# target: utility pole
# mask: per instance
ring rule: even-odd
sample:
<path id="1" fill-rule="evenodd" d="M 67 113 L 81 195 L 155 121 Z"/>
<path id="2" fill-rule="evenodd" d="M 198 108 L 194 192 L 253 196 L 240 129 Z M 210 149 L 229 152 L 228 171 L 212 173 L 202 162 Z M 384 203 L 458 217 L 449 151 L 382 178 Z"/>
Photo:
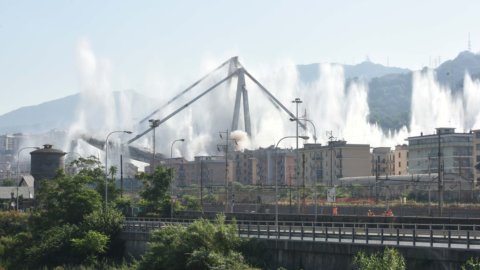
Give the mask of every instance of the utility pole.
<path id="1" fill-rule="evenodd" d="M 375 200 L 378 205 L 379 199 L 379 186 L 378 188 L 379 180 L 379 162 L 380 156 L 377 156 L 376 160 L 375 158 Z"/>
<path id="2" fill-rule="evenodd" d="M 203 203 L 203 193 L 204 175 L 203 167 L 204 163 L 204 160 L 200 160 L 200 203 L 202 212 L 202 214 L 204 210 Z"/>
<path id="3" fill-rule="evenodd" d="M 155 133 L 156 127 L 158 127 L 160 124 L 160 120 L 156 119 L 151 119 L 149 120 L 150 124 L 150 126 L 153 130 L 153 134 L 152 132 L 153 138 L 152 137 L 153 145 L 152 149 L 153 148 L 151 169 L 150 169 L 152 174 L 154 173 L 155 169 L 155 161 L 156 143 L 156 137 Z"/>
<path id="4" fill-rule="evenodd" d="M 225 138 L 225 144 L 223 144 L 217 145 L 217 148 L 220 152 L 220 147 L 222 147 L 225 151 L 225 213 L 228 213 L 229 209 L 229 193 L 228 172 L 228 154 L 229 142 L 232 140 L 236 142 L 235 140 L 229 138 L 229 131 L 227 128 L 227 130 L 223 132 L 219 132 L 219 135 L 222 140 L 223 138 L 222 134 L 224 134 Z M 232 190 L 231 194 L 232 198 L 232 207 L 234 203 L 234 190 L 232 185 Z M 233 206 L 232 208 L 232 213 L 233 211 Z"/>
<path id="5" fill-rule="evenodd" d="M 329 141 L 330 155 L 330 187 L 333 187 L 333 143 L 335 139 L 335 137 L 333 137 L 333 131 L 328 131 L 327 133 Z"/>
<path id="6" fill-rule="evenodd" d="M 438 196 L 438 200 L 439 216 L 443 216 L 443 179 L 441 161 L 441 155 L 442 157 L 441 148 L 441 129 L 437 129 L 438 141 Z"/>
<path id="7" fill-rule="evenodd" d="M 121 190 L 120 195 L 121 199 L 123 196 L 124 187 L 123 174 L 123 156 L 121 153 L 120 158 L 120 187 L 121 185 L 120 192 Z"/>

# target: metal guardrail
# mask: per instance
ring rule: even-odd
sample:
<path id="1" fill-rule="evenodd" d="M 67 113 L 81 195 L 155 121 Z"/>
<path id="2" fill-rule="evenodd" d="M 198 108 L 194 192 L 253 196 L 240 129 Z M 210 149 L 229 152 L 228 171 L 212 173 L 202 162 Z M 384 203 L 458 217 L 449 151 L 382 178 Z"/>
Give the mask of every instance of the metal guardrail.
<path id="1" fill-rule="evenodd" d="M 274 222 L 266 221 L 236 221 L 239 236 L 249 238 L 280 239 L 345 243 L 360 243 L 367 244 L 420 246 L 468 249 L 480 249 L 480 225 L 450 224 L 412 224 L 390 223 L 360 223 L 338 222 L 279 222 L 277 227 Z M 164 219 L 142 218 L 130 218 L 125 220 L 123 230 L 127 232 L 148 233 L 152 230 L 171 224 L 187 225 L 194 221 L 190 219 Z"/>

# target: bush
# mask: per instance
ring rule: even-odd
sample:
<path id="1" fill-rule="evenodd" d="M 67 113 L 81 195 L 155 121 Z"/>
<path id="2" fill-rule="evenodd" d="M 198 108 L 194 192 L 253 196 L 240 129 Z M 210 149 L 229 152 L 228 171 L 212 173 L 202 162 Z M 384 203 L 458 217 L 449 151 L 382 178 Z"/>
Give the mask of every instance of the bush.
<path id="1" fill-rule="evenodd" d="M 225 224 L 225 216 L 218 215 L 214 222 L 202 219 L 194 222 L 187 227 L 180 225 L 170 225 L 154 232 L 151 238 L 148 249 L 140 264 L 139 269 L 170 269 L 174 270 L 187 269 L 231 269 L 235 270 L 240 269 L 250 269 L 239 250 L 241 240 L 237 234 L 236 225 L 229 225 Z"/>
<path id="2" fill-rule="evenodd" d="M 478 258 L 469 258 L 466 263 L 461 266 L 461 269 L 464 270 L 480 270 L 480 259 Z"/>
<path id="3" fill-rule="evenodd" d="M 361 270 L 384 270 L 382 269 L 389 270 L 402 270 L 406 269 L 405 259 L 403 257 L 396 249 L 387 247 L 384 251 L 383 254 L 377 253 L 371 255 L 367 255 L 363 252 L 359 252 L 354 258 L 354 264 Z"/>

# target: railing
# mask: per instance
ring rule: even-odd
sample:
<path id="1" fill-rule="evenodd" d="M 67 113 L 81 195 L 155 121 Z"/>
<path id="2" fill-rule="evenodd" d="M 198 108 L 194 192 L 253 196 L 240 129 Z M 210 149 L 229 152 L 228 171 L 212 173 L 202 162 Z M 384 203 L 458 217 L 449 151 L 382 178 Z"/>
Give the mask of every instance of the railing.
<path id="1" fill-rule="evenodd" d="M 480 249 L 480 225 L 450 224 L 412 224 L 388 223 L 309 222 L 298 222 L 292 221 L 275 223 L 270 221 L 237 221 L 238 234 L 242 237 L 272 239 L 283 239 L 308 241 L 373 244 L 403 246 L 422 246 L 467 249 Z M 175 219 L 129 218 L 124 223 L 123 229 L 125 232 L 148 233 L 152 230 L 171 224 L 187 225 L 194 221 L 190 219 Z"/>

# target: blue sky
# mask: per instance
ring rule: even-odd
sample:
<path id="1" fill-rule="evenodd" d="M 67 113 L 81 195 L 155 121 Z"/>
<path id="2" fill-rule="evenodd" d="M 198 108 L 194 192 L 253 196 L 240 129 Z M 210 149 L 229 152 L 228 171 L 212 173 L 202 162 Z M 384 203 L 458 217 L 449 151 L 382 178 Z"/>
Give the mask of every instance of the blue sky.
<path id="1" fill-rule="evenodd" d="M 112 90 L 134 89 L 139 92 L 148 92 L 152 84 L 145 82 L 156 76 L 190 81 L 198 77 L 201 64 L 206 58 L 225 59 L 234 54 L 238 54 L 244 63 L 268 65 L 286 59 L 299 64 L 322 62 L 359 63 L 369 56 L 371 61 L 389 65 L 417 69 L 429 64 L 432 58 L 450 59 L 467 48 L 467 37 L 470 32 L 473 52 L 478 52 L 480 47 L 480 1 L 380 1 L 367 0 L 361 1 L 187 1 L 75 1 L 71 0 L 45 1 L 16 1 L 0 0 L 0 87 L 2 95 L 0 102 L 0 115 L 23 106 L 32 105 L 79 92 L 80 87 L 78 57 L 78 43 L 86 39 L 97 57 L 108 61 L 111 71 L 110 77 Z"/>

